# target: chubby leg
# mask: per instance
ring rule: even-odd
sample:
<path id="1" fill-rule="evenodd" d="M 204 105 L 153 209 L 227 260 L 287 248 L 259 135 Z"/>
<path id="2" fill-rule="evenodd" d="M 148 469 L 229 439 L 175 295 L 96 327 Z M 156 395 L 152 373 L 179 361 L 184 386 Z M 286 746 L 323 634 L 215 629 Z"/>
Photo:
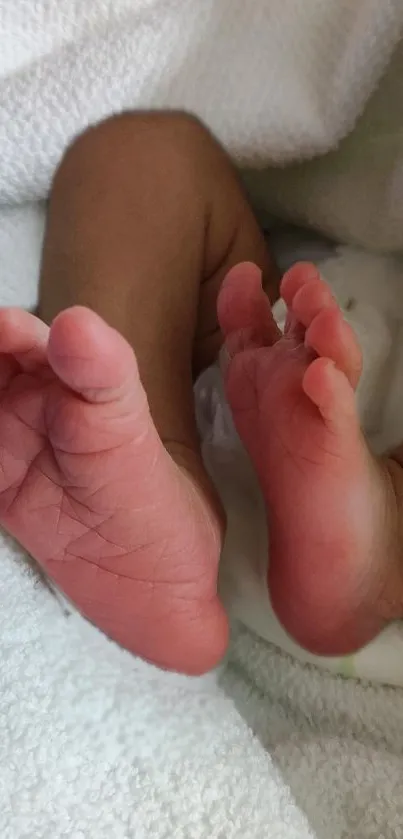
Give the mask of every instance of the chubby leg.
<path id="1" fill-rule="evenodd" d="M 269 588 L 273 606 L 283 625 L 298 642 L 316 654 L 339 655 L 353 651 L 373 639 L 389 620 L 403 617 L 403 472 L 396 458 L 374 458 L 360 429 L 354 394 L 361 373 L 361 354 L 353 333 L 345 321 L 331 293 L 313 265 L 296 265 L 283 279 L 280 292 L 288 307 L 288 320 L 284 336 L 278 333 L 273 342 L 270 310 L 260 284 L 260 272 L 252 266 L 235 267 L 223 285 L 218 304 L 229 357 L 226 375 L 226 388 L 238 431 L 256 466 L 266 503 L 270 544 Z"/>
<path id="2" fill-rule="evenodd" d="M 162 666 L 197 674 L 209 669 L 221 658 L 227 643 L 227 621 L 217 597 L 216 580 L 225 518 L 201 462 L 193 409 L 192 375 L 213 360 L 221 343 L 215 304 L 220 283 L 228 268 L 244 258 L 256 261 L 269 282 L 272 274 L 267 249 L 229 162 L 218 145 L 195 119 L 179 114 L 135 114 L 112 119 L 84 134 L 68 151 L 57 173 L 52 191 L 42 269 L 40 315 L 50 326 L 21 312 L 1 312 L 0 351 L 4 368 L 0 401 L 1 476 L 0 481 L 0 521 L 25 546 L 82 613 L 123 646 Z"/>

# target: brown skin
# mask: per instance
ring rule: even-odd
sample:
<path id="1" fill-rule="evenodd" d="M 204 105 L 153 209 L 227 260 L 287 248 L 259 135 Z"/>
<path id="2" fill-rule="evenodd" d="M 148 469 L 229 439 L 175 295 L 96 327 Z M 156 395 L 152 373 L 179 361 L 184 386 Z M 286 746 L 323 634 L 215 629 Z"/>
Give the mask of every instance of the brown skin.
<path id="1" fill-rule="evenodd" d="M 183 113 L 130 113 L 109 119 L 80 136 L 68 150 L 55 177 L 51 194 L 41 274 L 40 315 L 48 324 L 62 310 L 78 303 L 94 310 L 126 338 L 134 349 L 156 429 L 173 458 L 190 472 L 210 498 L 220 521 L 222 514 L 200 456 L 193 401 L 193 377 L 216 359 L 222 340 L 216 317 L 216 299 L 222 280 L 230 268 L 241 261 L 252 261 L 261 268 L 265 286 L 273 299 L 277 296 L 278 276 L 265 241 L 228 157 L 204 126 L 193 117 Z"/>

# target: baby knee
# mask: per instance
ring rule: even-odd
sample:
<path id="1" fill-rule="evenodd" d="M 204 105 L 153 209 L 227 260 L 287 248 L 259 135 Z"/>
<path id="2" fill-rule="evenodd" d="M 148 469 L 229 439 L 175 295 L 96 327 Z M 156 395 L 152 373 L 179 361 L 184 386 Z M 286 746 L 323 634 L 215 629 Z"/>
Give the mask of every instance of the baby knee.
<path id="1" fill-rule="evenodd" d="M 110 181 L 109 187 L 125 184 L 132 175 L 145 170 L 150 174 L 159 172 L 176 177 L 186 168 L 197 169 L 193 162 L 204 157 L 208 148 L 214 141 L 205 126 L 194 116 L 185 112 L 165 111 L 128 112 L 113 116 L 89 128 L 75 139 L 66 151 L 54 177 L 53 190 L 66 192 L 92 180 Z"/>

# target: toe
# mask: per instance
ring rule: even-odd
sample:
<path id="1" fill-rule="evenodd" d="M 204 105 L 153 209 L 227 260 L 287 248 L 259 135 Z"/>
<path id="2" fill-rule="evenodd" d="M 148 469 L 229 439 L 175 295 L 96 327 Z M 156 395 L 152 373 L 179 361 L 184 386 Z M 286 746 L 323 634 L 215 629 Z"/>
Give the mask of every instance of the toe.
<path id="1" fill-rule="evenodd" d="M 280 294 L 288 308 L 285 326 L 285 334 L 299 343 L 303 342 L 305 330 L 310 321 L 309 317 L 312 311 L 318 311 L 318 293 L 320 289 L 326 288 L 315 265 L 308 263 L 297 263 L 284 275 L 280 289 Z"/>
<path id="2" fill-rule="evenodd" d="M 38 318 L 22 309 L 13 308 L 0 309 L 0 353 L 12 356 L 24 372 L 30 372 L 46 362 L 46 347 L 50 329 Z"/>
<path id="3" fill-rule="evenodd" d="M 262 277 L 260 269 L 251 263 L 243 263 L 230 270 L 222 285 L 218 300 L 217 309 L 220 326 L 223 333 L 230 345 L 229 351 L 231 355 L 248 348 L 263 346 L 271 346 L 278 338 L 280 334 L 272 315 L 270 303 L 262 287 Z"/>
<path id="4" fill-rule="evenodd" d="M 357 411 L 354 392 L 345 374 L 339 370 L 329 358 L 318 358 L 310 364 L 305 373 L 302 384 L 304 392 L 319 410 L 329 430 L 338 434 L 353 430 L 359 431 L 360 426 Z"/>
<path id="5" fill-rule="evenodd" d="M 308 283 L 313 280 L 318 280 L 320 277 L 318 269 L 313 263 L 299 262 L 292 266 L 283 276 L 280 287 L 280 294 L 289 309 L 292 307 L 295 295 Z"/>
<path id="6" fill-rule="evenodd" d="M 325 309 L 337 308 L 337 304 L 330 289 L 324 281 L 319 277 L 309 280 L 298 290 L 294 296 L 291 307 L 292 312 L 295 318 L 307 329 L 318 314 Z"/>
<path id="7" fill-rule="evenodd" d="M 61 381 L 89 402 L 106 403 L 120 399 L 128 394 L 143 394 L 134 353 L 124 338 L 91 310 L 79 306 L 66 310 L 57 316 L 51 327 L 48 349 L 48 357 L 50 365 Z"/>
<path id="8" fill-rule="evenodd" d="M 339 308 L 332 306 L 328 308 L 323 308 L 313 319 L 305 334 L 305 345 L 312 350 L 319 356 L 330 359 L 345 375 L 351 386 L 355 389 L 358 384 L 362 369 L 362 354 L 352 329 L 344 319 Z"/>

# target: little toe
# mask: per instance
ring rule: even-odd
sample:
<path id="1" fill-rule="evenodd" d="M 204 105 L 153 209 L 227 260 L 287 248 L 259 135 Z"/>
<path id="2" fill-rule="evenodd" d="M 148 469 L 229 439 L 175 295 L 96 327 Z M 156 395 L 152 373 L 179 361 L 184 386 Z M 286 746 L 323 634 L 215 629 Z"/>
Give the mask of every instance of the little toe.
<path id="1" fill-rule="evenodd" d="M 339 308 L 335 306 L 322 309 L 313 319 L 305 334 L 305 345 L 312 350 L 319 356 L 330 359 L 345 375 L 351 386 L 355 389 L 358 384 L 362 370 L 362 354 L 354 333 L 349 324 L 345 321 Z"/>

